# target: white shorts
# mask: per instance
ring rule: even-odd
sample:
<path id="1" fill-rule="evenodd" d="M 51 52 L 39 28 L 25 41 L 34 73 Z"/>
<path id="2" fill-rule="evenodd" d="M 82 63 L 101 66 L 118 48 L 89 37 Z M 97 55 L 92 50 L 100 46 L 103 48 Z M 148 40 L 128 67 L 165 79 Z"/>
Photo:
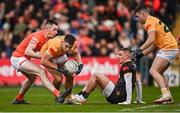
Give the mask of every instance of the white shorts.
<path id="1" fill-rule="evenodd" d="M 160 57 L 169 61 L 170 62 L 172 62 L 172 59 L 173 61 L 176 57 L 178 53 L 178 49 L 173 49 L 171 50 L 159 50 L 156 56 L 159 57 Z"/>
<path id="2" fill-rule="evenodd" d="M 104 96 L 109 97 L 113 91 L 115 87 L 114 83 L 111 81 L 109 81 L 109 82 L 103 91 L 102 90 L 103 95 L 106 95 Z"/>
<path id="3" fill-rule="evenodd" d="M 10 60 L 11 63 L 14 68 L 18 71 L 20 67 L 24 62 L 28 60 L 26 57 L 16 57 L 12 56 Z"/>
<path id="4" fill-rule="evenodd" d="M 57 58 L 54 58 L 53 61 L 54 63 L 59 64 L 64 62 L 68 60 L 68 58 L 66 54 L 63 55 Z"/>

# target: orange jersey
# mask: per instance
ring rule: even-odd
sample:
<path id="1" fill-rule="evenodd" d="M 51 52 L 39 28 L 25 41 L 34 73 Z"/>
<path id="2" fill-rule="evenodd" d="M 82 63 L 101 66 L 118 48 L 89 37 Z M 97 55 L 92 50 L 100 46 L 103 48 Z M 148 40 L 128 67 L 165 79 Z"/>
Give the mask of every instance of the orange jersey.
<path id="1" fill-rule="evenodd" d="M 155 45 L 160 49 L 167 50 L 173 49 L 177 49 L 178 48 L 176 39 L 174 37 L 167 26 L 161 21 L 157 18 L 152 16 L 149 16 L 146 21 L 145 24 L 145 29 L 147 32 L 156 31 L 155 41 Z"/>
<path id="2" fill-rule="evenodd" d="M 45 54 L 43 53 L 48 52 L 48 54 L 49 54 L 54 58 L 56 58 L 65 54 L 67 52 L 63 50 L 62 47 L 63 42 L 65 37 L 64 35 L 61 36 L 56 36 L 55 38 L 48 40 L 48 42 L 44 44 L 40 52 L 41 54 Z M 76 42 L 70 50 L 70 52 L 75 53 L 77 52 L 77 45 Z"/>
<path id="3" fill-rule="evenodd" d="M 25 51 L 29 43 L 32 43 L 36 45 L 35 51 L 40 51 L 41 48 L 45 42 L 47 42 L 48 39 L 47 38 L 45 35 L 43 30 L 40 31 L 36 32 L 35 32 L 29 35 L 21 42 L 13 53 L 13 56 L 18 57 L 24 56 L 28 58 L 30 58 L 29 56 L 25 56 Z"/>

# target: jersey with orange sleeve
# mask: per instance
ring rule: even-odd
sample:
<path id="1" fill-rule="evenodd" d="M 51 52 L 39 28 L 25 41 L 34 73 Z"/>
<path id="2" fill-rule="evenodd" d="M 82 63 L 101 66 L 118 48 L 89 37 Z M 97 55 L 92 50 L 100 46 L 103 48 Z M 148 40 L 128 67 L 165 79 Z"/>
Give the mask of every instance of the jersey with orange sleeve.
<path id="1" fill-rule="evenodd" d="M 157 18 L 152 16 L 149 16 L 146 21 L 145 24 L 145 29 L 148 33 L 152 31 L 155 31 L 156 33 L 155 40 L 155 44 L 159 49 L 166 50 L 176 49 L 178 48 L 176 39 L 175 38 L 172 34 L 167 26 L 161 21 Z"/>
<path id="2" fill-rule="evenodd" d="M 48 39 L 45 35 L 43 30 L 40 31 L 36 32 L 35 32 L 29 35 L 21 42 L 13 53 L 12 55 L 16 57 L 20 57 L 24 56 L 29 59 L 30 59 L 30 57 L 25 55 L 25 51 L 29 43 L 32 43 L 36 45 L 35 51 L 40 51 L 40 50 L 44 43 L 45 43 L 49 40 Z"/>
<path id="3" fill-rule="evenodd" d="M 65 54 L 66 54 L 66 50 L 65 52 L 62 48 L 62 46 L 65 36 L 63 35 L 59 36 L 56 36 L 55 38 L 48 40 L 48 42 L 44 44 L 40 52 L 42 54 L 44 54 L 46 52 L 54 58 L 60 57 L 61 56 Z M 71 53 L 73 54 L 77 53 L 77 45 L 76 42 L 70 50 Z"/>

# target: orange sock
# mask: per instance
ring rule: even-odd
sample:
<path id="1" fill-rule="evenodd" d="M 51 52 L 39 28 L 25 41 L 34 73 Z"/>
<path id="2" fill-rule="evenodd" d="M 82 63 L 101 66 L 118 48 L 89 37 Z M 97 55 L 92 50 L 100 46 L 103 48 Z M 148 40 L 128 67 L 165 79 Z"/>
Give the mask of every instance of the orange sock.
<path id="1" fill-rule="evenodd" d="M 24 94 L 18 94 L 16 97 L 17 100 L 23 100 L 24 96 Z"/>
<path id="2" fill-rule="evenodd" d="M 57 98 L 59 96 L 60 92 L 59 90 L 55 89 L 53 92 L 53 93 Z"/>

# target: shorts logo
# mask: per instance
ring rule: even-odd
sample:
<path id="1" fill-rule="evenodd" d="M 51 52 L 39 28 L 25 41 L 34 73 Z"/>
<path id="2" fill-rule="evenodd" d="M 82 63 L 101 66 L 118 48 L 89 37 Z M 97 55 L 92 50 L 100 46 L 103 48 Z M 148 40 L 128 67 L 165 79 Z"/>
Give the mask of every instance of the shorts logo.
<path id="1" fill-rule="evenodd" d="M 120 95 L 120 91 L 116 91 L 116 95 L 119 96 Z"/>
<path id="2" fill-rule="evenodd" d="M 123 71 L 127 71 L 129 68 L 130 67 L 126 66 L 122 68 Z"/>

